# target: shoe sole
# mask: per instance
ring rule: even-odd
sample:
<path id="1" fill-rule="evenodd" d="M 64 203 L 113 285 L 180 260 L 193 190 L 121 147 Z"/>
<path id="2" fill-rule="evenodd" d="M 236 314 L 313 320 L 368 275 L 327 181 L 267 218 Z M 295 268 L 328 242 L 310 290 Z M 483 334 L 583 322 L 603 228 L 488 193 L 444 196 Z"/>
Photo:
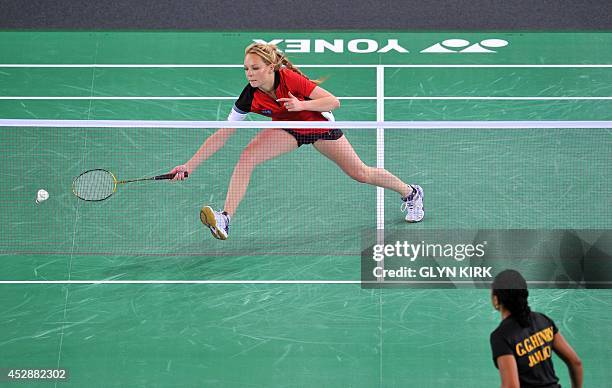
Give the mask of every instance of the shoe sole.
<path id="1" fill-rule="evenodd" d="M 208 206 L 204 206 L 200 212 L 200 219 L 202 223 L 210 229 L 212 235 L 216 238 L 222 240 L 227 240 L 227 235 L 222 230 L 217 227 L 217 224 L 213 209 Z"/>

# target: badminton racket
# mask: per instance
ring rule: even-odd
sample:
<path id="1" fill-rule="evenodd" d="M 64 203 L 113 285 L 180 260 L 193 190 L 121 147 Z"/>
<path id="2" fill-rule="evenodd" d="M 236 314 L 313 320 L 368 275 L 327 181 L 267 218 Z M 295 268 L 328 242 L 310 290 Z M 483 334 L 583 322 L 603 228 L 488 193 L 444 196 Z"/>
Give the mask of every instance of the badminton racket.
<path id="1" fill-rule="evenodd" d="M 124 180 L 117 180 L 114 174 L 109 171 L 102 169 L 93 169 L 84 172 L 74 179 L 72 186 L 72 190 L 75 196 L 84 201 L 102 201 L 110 197 L 117 191 L 117 187 L 123 184 L 144 181 L 167 180 L 174 178 L 175 174 L 167 174 L 150 177 Z M 184 172 L 185 177 L 188 177 L 188 172 Z"/>

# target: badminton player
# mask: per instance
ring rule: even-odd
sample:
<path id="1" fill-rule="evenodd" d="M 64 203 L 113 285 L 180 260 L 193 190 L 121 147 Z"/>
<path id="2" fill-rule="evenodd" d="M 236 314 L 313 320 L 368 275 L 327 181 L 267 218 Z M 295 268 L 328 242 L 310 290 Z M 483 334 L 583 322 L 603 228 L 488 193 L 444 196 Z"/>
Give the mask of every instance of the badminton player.
<path id="1" fill-rule="evenodd" d="M 204 206 L 200 214 L 201 220 L 210 230 L 214 237 L 223 240 L 228 239 L 229 223 L 245 194 L 254 168 L 270 159 L 292 151 L 305 144 L 312 144 L 317 151 L 334 162 L 349 176 L 359 182 L 394 190 L 400 195 L 403 202 L 401 208 L 405 213 L 406 222 L 420 222 L 424 217 L 422 188 L 417 185 L 408 185 L 385 169 L 368 166 L 364 164 L 340 129 L 274 129 L 270 128 L 259 131 L 242 152 L 231 177 L 223 211 L 215 211 L 209 206 Z M 235 103 L 228 117 L 229 122 L 244 120 L 248 113 L 255 113 L 270 117 L 275 121 L 333 121 L 332 111 L 340 106 L 338 99 L 328 91 L 319 86 L 317 81 L 310 80 L 273 45 L 256 43 L 248 46 L 245 51 L 244 68 L 248 83 Z M 222 147 L 228 138 L 235 133 L 235 129 L 220 129 L 207 138 L 188 163 L 175 167 L 171 172 L 176 174 L 175 180 L 184 180 L 184 172 L 188 172 L 190 177 L 200 163 L 207 159 Z"/>
<path id="2" fill-rule="evenodd" d="M 497 275 L 492 285 L 492 301 L 494 308 L 500 312 L 502 321 L 495 331 L 491 333 L 490 340 L 494 362 L 500 373 L 502 388 L 514 387 L 518 388 L 535 387 L 559 388 L 558 380 L 553 366 L 552 357 L 553 351 L 564 361 L 568 368 L 573 388 L 581 388 L 583 380 L 583 370 L 581 361 L 576 353 L 559 332 L 555 324 L 550 318 L 543 314 L 531 311 L 527 300 L 528 296 L 527 283 L 519 272 L 512 270 L 505 270 Z"/>

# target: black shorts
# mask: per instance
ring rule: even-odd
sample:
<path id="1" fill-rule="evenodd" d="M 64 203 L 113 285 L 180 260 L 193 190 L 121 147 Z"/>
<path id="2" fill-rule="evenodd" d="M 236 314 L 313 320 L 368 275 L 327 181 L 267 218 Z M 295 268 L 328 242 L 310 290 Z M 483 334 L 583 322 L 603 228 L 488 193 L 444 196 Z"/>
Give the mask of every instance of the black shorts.
<path id="1" fill-rule="evenodd" d="M 296 140 L 299 147 L 305 144 L 311 144 L 319 140 L 336 140 L 342 137 L 343 133 L 341 129 L 337 128 L 332 129 L 327 132 L 320 133 L 314 134 L 300 134 L 290 129 L 286 129 L 282 129 L 287 132 L 293 136 Z"/>

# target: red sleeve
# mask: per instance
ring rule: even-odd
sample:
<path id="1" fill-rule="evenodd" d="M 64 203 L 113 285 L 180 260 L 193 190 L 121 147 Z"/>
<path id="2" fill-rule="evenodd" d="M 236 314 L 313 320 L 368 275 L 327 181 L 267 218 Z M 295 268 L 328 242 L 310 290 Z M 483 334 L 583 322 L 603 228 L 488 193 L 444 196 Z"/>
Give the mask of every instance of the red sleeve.
<path id="1" fill-rule="evenodd" d="M 317 85 L 313 82 L 307 78 L 289 69 L 283 69 L 283 73 L 286 85 L 289 90 L 293 95 L 298 96 L 302 96 L 305 98 L 309 97 Z"/>

